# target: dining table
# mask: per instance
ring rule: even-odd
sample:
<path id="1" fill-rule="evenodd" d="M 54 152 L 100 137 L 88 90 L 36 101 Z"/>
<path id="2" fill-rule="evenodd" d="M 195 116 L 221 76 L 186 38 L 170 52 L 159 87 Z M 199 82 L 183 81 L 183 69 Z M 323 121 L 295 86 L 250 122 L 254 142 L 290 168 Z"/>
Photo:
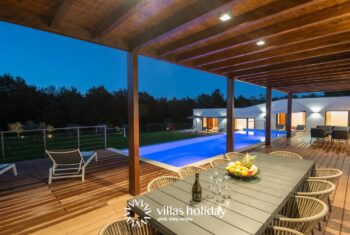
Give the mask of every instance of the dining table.
<path id="1" fill-rule="evenodd" d="M 303 160 L 274 156 L 259 152 L 251 152 L 250 154 L 256 157 L 254 164 L 259 168 L 259 174 L 255 177 L 247 179 L 228 177 L 225 163 L 209 169 L 200 173 L 199 180 L 202 190 L 202 200 L 199 204 L 192 201 L 192 188 L 195 180 L 194 176 L 188 177 L 166 186 L 133 198 L 127 201 L 129 210 L 143 218 L 148 218 L 145 222 L 150 224 L 162 234 L 199 235 L 213 234 L 234 235 L 258 235 L 263 233 L 286 203 L 295 193 L 300 185 L 315 167 L 315 162 L 311 160 Z"/>

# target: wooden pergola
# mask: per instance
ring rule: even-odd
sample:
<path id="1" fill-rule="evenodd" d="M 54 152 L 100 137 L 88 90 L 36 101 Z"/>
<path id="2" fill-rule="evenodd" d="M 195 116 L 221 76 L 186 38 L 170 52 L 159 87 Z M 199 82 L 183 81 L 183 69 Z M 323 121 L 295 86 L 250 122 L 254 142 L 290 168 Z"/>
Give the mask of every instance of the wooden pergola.
<path id="1" fill-rule="evenodd" d="M 287 124 L 288 138 L 291 134 L 292 94 L 301 92 L 322 91 L 350 90 L 350 0 L 266 0 L 262 1 L 250 0 L 117 0 L 34 0 L 28 1 L 0 0 L 0 20 L 26 26 L 128 51 L 128 83 L 130 179 L 130 193 L 135 195 L 140 193 L 139 180 L 139 126 L 138 99 L 138 55 L 144 55 L 227 77 L 227 151 L 233 151 L 234 83 L 235 79 L 266 87 L 266 144 L 270 145 L 271 115 L 271 93 L 273 89 L 288 93 L 288 107 Z M 230 19 L 224 22 L 219 19 L 224 13 Z"/>

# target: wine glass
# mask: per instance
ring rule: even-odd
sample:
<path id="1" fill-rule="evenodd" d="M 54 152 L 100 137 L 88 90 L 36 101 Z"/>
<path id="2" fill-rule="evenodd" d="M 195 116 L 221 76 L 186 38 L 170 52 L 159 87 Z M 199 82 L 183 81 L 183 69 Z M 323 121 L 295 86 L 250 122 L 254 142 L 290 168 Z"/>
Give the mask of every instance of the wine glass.
<path id="1" fill-rule="evenodd" d="M 224 203 L 225 200 L 224 199 L 222 196 L 222 178 L 217 178 L 215 181 L 214 187 L 214 191 L 215 191 L 217 196 L 216 198 L 216 202 L 220 203 Z"/>
<path id="2" fill-rule="evenodd" d="M 231 194 L 230 189 L 228 183 L 229 178 L 230 180 L 230 175 L 229 177 L 228 173 L 225 173 L 224 177 L 224 181 L 225 183 L 223 189 L 222 197 L 225 199 L 229 199 L 231 198 Z"/>
<path id="3" fill-rule="evenodd" d="M 214 177 L 215 176 L 211 175 L 209 177 L 210 184 L 209 182 L 208 189 L 209 191 L 206 196 L 209 199 L 213 199 L 215 196 L 215 191 L 213 183 L 214 179 Z"/>

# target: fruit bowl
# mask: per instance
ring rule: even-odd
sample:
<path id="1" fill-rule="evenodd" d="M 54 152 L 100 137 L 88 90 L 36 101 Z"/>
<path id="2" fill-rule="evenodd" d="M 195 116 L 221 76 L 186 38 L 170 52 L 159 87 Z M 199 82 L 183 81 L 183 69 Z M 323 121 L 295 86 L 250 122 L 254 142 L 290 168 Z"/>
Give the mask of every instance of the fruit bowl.
<path id="1" fill-rule="evenodd" d="M 256 177 L 260 172 L 260 171 L 257 166 L 253 164 L 255 157 L 248 154 L 240 161 L 238 160 L 233 162 L 229 162 L 227 166 L 226 165 L 226 170 L 231 177 L 236 178 L 249 178 Z"/>

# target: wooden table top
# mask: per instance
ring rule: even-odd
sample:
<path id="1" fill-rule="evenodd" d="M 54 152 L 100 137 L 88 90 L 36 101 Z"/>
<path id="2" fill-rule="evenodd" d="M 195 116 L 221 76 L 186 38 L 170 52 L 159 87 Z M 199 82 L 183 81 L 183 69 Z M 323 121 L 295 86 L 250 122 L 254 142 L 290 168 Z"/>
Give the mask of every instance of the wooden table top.
<path id="1" fill-rule="evenodd" d="M 227 182 L 229 186 L 231 194 L 231 199 L 226 199 L 224 203 L 218 203 L 215 199 L 209 199 L 205 196 L 210 192 L 209 185 L 211 181 L 210 177 L 214 175 L 215 171 L 222 175 L 226 172 L 225 169 L 226 164 L 210 169 L 200 174 L 200 183 L 202 187 L 202 202 L 194 206 L 190 203 L 192 192 L 192 188 L 194 181 L 194 176 L 185 179 L 154 191 L 135 198 L 128 201 L 131 202 L 136 199 L 147 203 L 151 211 L 149 214 L 151 218 L 150 222 L 160 230 L 163 234 L 179 234 L 183 235 L 188 234 L 192 235 L 197 234 L 235 234 L 239 235 L 258 234 L 262 234 L 266 228 L 284 205 L 293 194 L 312 168 L 314 168 L 314 161 L 290 159 L 275 157 L 262 153 L 251 153 L 257 156 L 255 164 L 260 170 L 259 176 L 255 179 L 247 181 L 230 178 Z M 132 204 L 131 208 L 135 213 L 141 216 L 145 216 L 145 209 L 141 206 Z M 197 210 L 212 208 L 218 213 L 213 213 L 207 210 L 210 215 L 194 215 L 195 209 Z M 218 211 L 224 211 L 223 217 Z"/>

